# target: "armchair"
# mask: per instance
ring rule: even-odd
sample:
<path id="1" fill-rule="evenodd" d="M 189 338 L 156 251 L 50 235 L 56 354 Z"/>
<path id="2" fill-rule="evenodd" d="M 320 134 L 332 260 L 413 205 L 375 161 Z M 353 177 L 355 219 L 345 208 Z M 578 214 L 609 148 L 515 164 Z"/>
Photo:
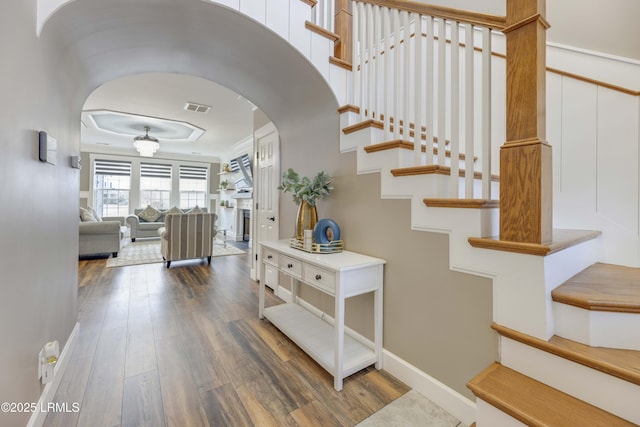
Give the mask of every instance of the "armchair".
<path id="1" fill-rule="evenodd" d="M 165 216 L 165 226 L 157 230 L 161 238 L 161 253 L 166 263 L 166 267 L 169 268 L 172 261 L 197 258 L 206 258 L 210 265 L 213 249 L 213 244 L 214 238 L 217 232 L 215 224 L 218 216 L 214 213 L 196 213 L 194 214 L 169 214 Z"/>

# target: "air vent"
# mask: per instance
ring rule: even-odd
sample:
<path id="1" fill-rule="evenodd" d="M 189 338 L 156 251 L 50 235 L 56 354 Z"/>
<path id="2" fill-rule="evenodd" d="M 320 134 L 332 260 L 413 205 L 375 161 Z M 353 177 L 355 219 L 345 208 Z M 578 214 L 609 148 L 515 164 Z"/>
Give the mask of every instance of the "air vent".
<path id="1" fill-rule="evenodd" d="M 207 113 L 211 108 L 211 106 L 190 102 L 187 102 L 184 107 L 185 111 L 189 111 L 201 113 Z"/>

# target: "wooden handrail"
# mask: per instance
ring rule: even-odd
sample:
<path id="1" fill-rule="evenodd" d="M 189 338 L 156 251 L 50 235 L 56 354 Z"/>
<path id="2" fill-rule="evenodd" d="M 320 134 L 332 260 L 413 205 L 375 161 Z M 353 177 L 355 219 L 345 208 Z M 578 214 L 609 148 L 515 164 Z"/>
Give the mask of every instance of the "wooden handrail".
<path id="1" fill-rule="evenodd" d="M 407 0 L 358 0 L 360 2 L 412 12 L 455 21 L 462 23 L 468 23 L 474 25 L 486 27 L 501 31 L 507 26 L 506 22 L 506 17 L 458 9 L 442 6 L 423 3 Z"/>

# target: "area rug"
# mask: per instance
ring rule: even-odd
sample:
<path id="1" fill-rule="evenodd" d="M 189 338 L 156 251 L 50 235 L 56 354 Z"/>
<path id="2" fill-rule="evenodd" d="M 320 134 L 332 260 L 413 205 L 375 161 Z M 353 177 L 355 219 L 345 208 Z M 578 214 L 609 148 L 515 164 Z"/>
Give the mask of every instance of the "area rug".
<path id="1" fill-rule="evenodd" d="M 156 263 L 160 263 L 164 262 L 160 251 L 160 240 L 139 240 L 135 242 L 130 242 L 121 249 L 116 258 L 112 257 L 107 259 L 107 267 L 119 267 L 133 265 Z M 213 250 L 212 257 L 231 255 L 245 254 L 246 252 L 231 245 L 227 244 L 226 247 L 222 244 L 215 243 Z"/>

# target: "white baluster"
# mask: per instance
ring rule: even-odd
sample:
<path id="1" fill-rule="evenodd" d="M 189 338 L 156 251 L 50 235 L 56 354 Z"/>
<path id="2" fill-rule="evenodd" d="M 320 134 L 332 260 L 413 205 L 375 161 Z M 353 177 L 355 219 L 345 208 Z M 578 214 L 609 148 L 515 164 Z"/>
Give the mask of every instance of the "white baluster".
<path id="1" fill-rule="evenodd" d="M 445 165 L 446 153 L 446 79 L 446 25 L 444 19 L 440 19 L 438 26 L 438 105 L 437 114 L 438 120 L 437 135 L 438 163 L 441 167 Z M 450 160 L 453 162 L 453 158 Z"/>
<path id="2" fill-rule="evenodd" d="M 474 41 L 473 26 L 465 23 L 465 126 L 465 154 L 466 158 L 465 165 L 465 198 L 474 198 L 473 187 L 474 172 L 473 168 L 474 150 L 474 122 L 475 118 L 474 113 Z"/>
<path id="3" fill-rule="evenodd" d="M 400 40 L 400 13 L 398 9 L 393 9 L 394 29 L 394 84 L 393 93 L 394 105 L 393 109 L 394 119 L 394 126 L 393 139 L 400 139 L 400 112 L 401 74 L 401 57 L 402 59 Z"/>
<path id="4" fill-rule="evenodd" d="M 359 23 L 360 19 L 359 8 L 359 3 L 353 3 L 352 32 L 352 59 L 351 86 L 349 89 L 350 103 L 353 105 L 359 105 L 358 95 L 359 97 L 359 47 Z"/>
<path id="5" fill-rule="evenodd" d="M 420 165 L 422 154 L 421 132 L 422 124 L 422 74 L 423 76 L 422 67 L 422 20 L 421 16 L 417 14 L 413 14 L 414 26 L 414 76 L 415 86 L 413 90 L 414 98 L 414 165 Z"/>
<path id="6" fill-rule="evenodd" d="M 366 23 L 365 4 L 360 2 L 359 7 L 360 24 L 359 25 L 360 35 L 359 39 L 360 51 L 359 72 L 360 78 L 360 97 L 359 102 L 360 112 L 360 116 L 363 121 L 366 117 L 366 95 L 365 91 L 366 85 L 366 76 L 365 72 L 366 60 L 366 53 L 368 49 L 368 46 L 366 38 Z"/>
<path id="7" fill-rule="evenodd" d="M 384 38 L 384 47 L 385 51 L 384 56 L 384 62 L 383 77 L 384 81 L 383 85 L 384 89 L 383 100 L 384 122 L 385 139 L 389 139 L 390 135 L 390 128 L 391 106 L 389 102 L 389 95 L 391 78 L 390 74 L 390 65 L 392 52 L 391 51 L 391 40 L 390 17 L 390 10 L 386 7 L 382 9 L 383 15 L 383 24 L 385 37 Z"/>
<path id="8" fill-rule="evenodd" d="M 403 25 L 404 29 L 403 52 L 403 72 L 404 76 L 403 81 L 404 82 L 402 94 L 403 106 L 403 139 L 408 140 L 410 139 L 410 92 L 411 88 L 410 79 L 410 45 L 411 37 L 409 13 L 403 10 Z M 400 122 L 397 123 L 400 127 Z"/>
<path id="9" fill-rule="evenodd" d="M 451 170 L 450 181 L 451 191 L 450 196 L 453 198 L 459 198 L 459 165 L 460 121 L 460 71 L 459 64 L 460 60 L 459 37 L 459 27 L 457 22 L 451 22 L 451 117 L 451 133 L 450 140 L 451 162 Z"/>
<path id="10" fill-rule="evenodd" d="M 374 84 L 372 87 L 373 92 L 372 97 L 372 108 L 375 116 L 374 119 L 380 120 L 380 116 L 382 112 L 379 102 L 379 94 L 381 82 L 381 75 L 380 68 L 382 65 L 380 58 L 381 49 L 380 44 L 381 35 L 380 22 L 380 7 L 376 4 L 373 11 L 373 51 L 372 60 L 374 61 L 372 64 L 374 79 Z"/>
<path id="11" fill-rule="evenodd" d="M 434 23 L 433 17 L 429 16 L 425 16 L 426 30 L 426 67 L 425 71 L 426 77 L 425 94 L 426 104 L 425 111 L 426 119 L 425 123 L 426 129 L 426 152 L 427 164 L 435 164 L 436 160 L 435 158 L 433 142 L 434 138 L 434 100 L 435 96 L 434 85 L 435 74 Z"/>
<path id="12" fill-rule="evenodd" d="M 367 118 L 373 118 L 374 114 L 373 110 L 375 107 L 373 103 L 373 98 L 375 91 L 376 82 L 374 73 L 375 69 L 374 60 L 375 53 L 373 27 L 374 22 L 373 15 L 373 5 L 367 3 L 367 16 L 366 20 L 367 24 L 367 49 L 368 53 L 367 58 L 367 78 L 368 82 L 367 91 Z"/>
<path id="13" fill-rule="evenodd" d="M 483 71 L 482 78 L 483 82 L 482 95 L 482 173 L 482 197 L 487 200 L 491 199 L 491 103 L 491 64 L 492 58 L 491 31 L 487 28 L 483 28 L 482 33 L 483 40 L 482 57 Z"/>

